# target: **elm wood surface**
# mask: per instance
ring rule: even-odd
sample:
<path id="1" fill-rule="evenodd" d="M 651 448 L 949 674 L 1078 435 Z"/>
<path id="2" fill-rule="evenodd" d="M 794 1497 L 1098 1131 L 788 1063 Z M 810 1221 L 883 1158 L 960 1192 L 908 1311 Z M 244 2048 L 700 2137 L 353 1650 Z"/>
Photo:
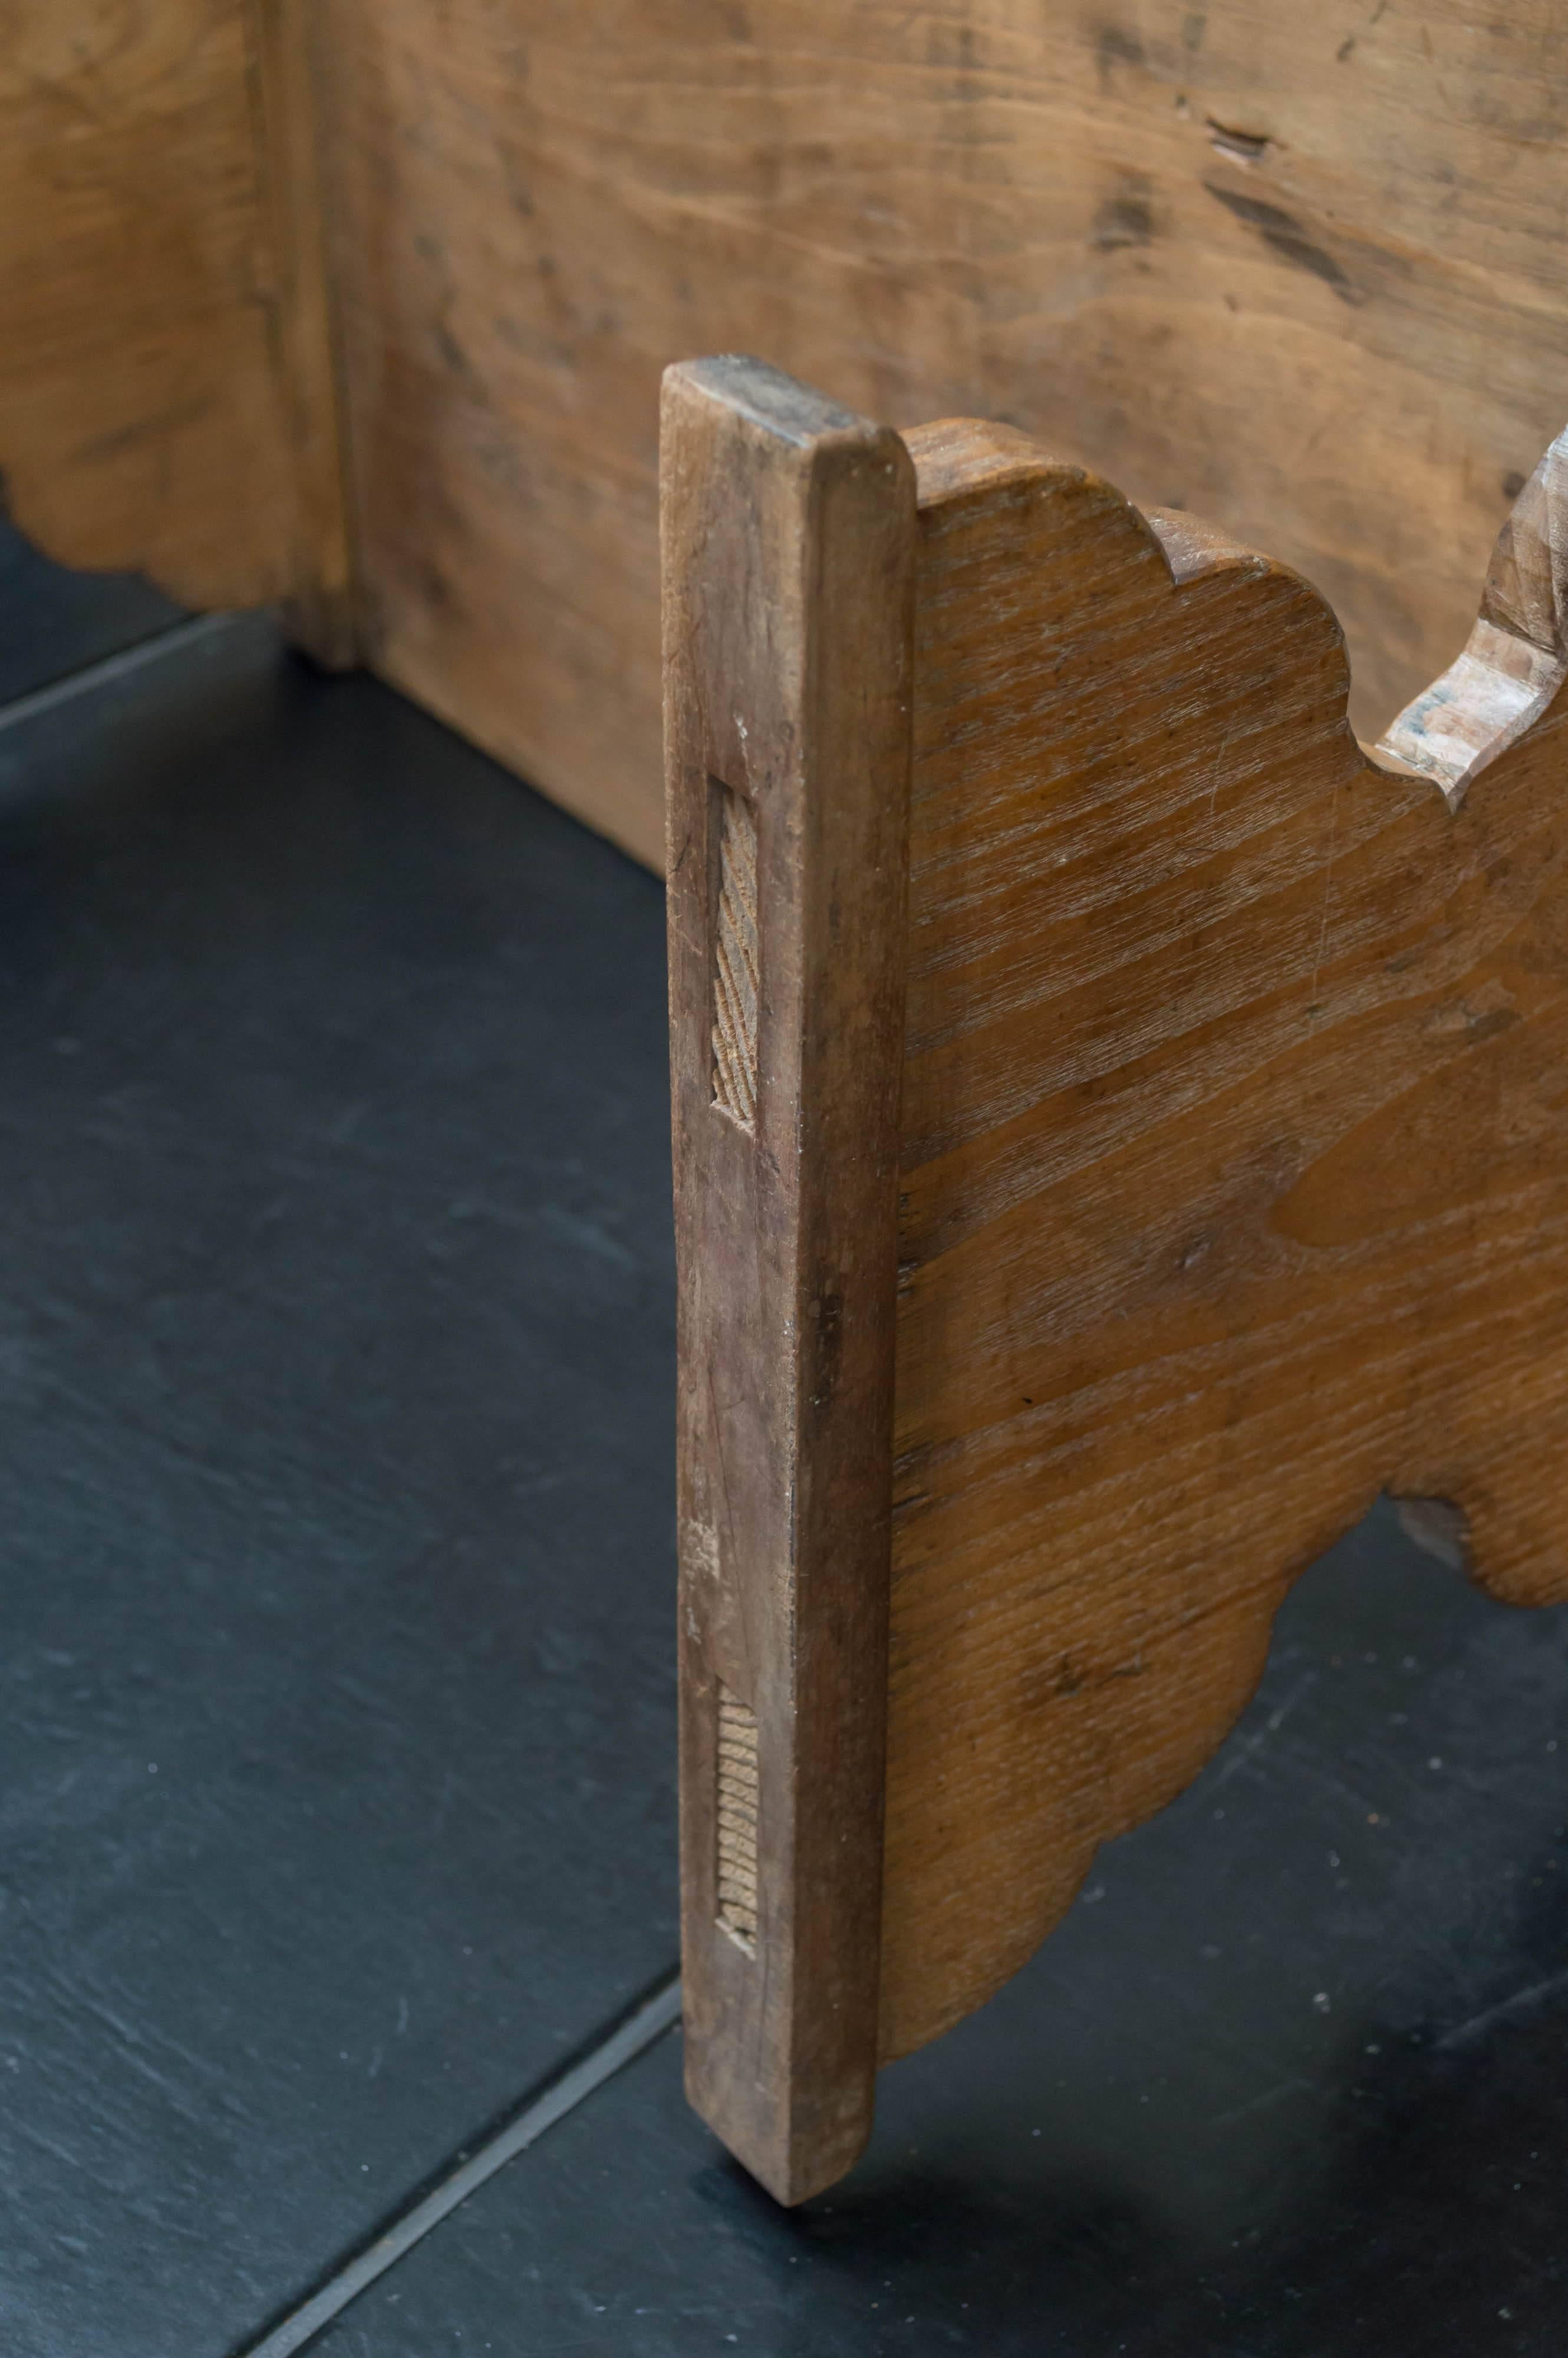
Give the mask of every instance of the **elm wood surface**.
<path id="1" fill-rule="evenodd" d="M 0 2347 L 8 2358 L 214 2358 L 235 2350 L 676 1959 L 673 1347 L 663 897 L 654 880 L 373 680 L 315 677 L 255 618 L 222 622 L 0 730 Z"/>
<path id="2" fill-rule="evenodd" d="M 1102 1842 L 1171 1800 L 1215 1747 L 1255 1684 L 1288 1583 L 1382 1490 L 1450 1501 L 1467 1520 L 1476 1577 L 1522 1606 L 1568 1594 L 1568 761 L 1558 695 L 1450 808 L 1435 779 L 1376 767 L 1348 730 L 1345 645 L 1329 608 L 1298 576 L 1176 517 L 1142 518 L 1119 493 L 1005 429 L 957 425 L 912 436 L 920 494 L 889 1722 L 881 2046 L 892 2056 L 930 2039 L 998 1987 L 1058 1919 Z M 1559 568 L 1555 448 L 1522 495 L 1487 586 L 1486 627 L 1526 672 Z M 1392 737 L 1426 762 L 1432 714 Z"/>
<path id="3" fill-rule="evenodd" d="M 914 492 L 903 443 L 752 362 L 715 361 L 671 371 L 663 395 L 670 984 L 680 1370 L 677 1419 L 682 1736 L 683 1978 L 692 2101 L 781 2201 L 802 2200 L 849 2167 L 870 2131 L 875 2073 L 897 1213 L 899 1043 L 903 1019 Z"/>
<path id="4" fill-rule="evenodd" d="M 322 100 L 370 646 L 385 673 L 652 863 L 660 860 L 655 411 L 660 368 L 695 351 L 752 350 L 897 427 L 955 413 L 1006 417 L 1152 503 L 1186 506 L 1300 567 L 1329 595 L 1355 653 L 1357 728 L 1368 739 L 1459 651 L 1490 546 L 1514 492 L 1562 421 L 1568 254 L 1560 229 L 1568 164 L 1568 43 L 1554 0 L 1480 13 L 1454 0 L 1421 8 L 1186 0 L 962 0 L 891 10 L 880 0 L 323 0 Z"/>
<path id="5" fill-rule="evenodd" d="M 658 2049 L 476 2198 L 330 2331 L 319 2358 L 430 2358 L 433 2351 L 566 2352 L 606 2358 L 1559 2358 L 1568 2336 L 1562 2190 L 1568 2160 L 1568 1609 L 1513 1614 L 1415 1551 L 1386 1505 L 1294 1587 L 1279 1618 L 1263 1684 L 1222 1754 L 1172 1809 L 1101 1854 L 1093 1882 L 1055 1936 L 989 2007 L 881 2076 L 872 2146 L 847 2181 L 795 2211 L 782 2212 L 726 2158 L 682 2101 L 678 2042 Z"/>
<path id="6" fill-rule="evenodd" d="M 1403 754 L 1373 761 L 1350 733 L 1344 642 L 1331 611 L 1300 577 L 1181 515 L 1141 516 L 1118 492 L 1008 428 L 954 423 L 911 436 L 919 508 L 903 1048 L 871 1028 L 854 1061 L 873 1108 L 895 1074 L 902 1091 L 880 2055 L 896 2058 L 947 2029 L 1018 1969 L 1065 1910 L 1101 1844 L 1171 1801 L 1218 1745 L 1256 1683 L 1288 1584 L 1385 1488 L 1411 1498 L 1434 1538 L 1470 1545 L 1478 1578 L 1519 1605 L 1568 1595 L 1562 1523 L 1568 1477 L 1568 821 L 1563 817 L 1561 446 L 1541 462 L 1498 544 L 1471 651 L 1390 734 Z M 674 1064 L 686 1139 L 726 1141 L 708 974 L 732 879 L 714 843 L 715 778 L 760 696 L 790 694 L 800 562 L 771 546 L 748 471 L 713 467 L 694 524 L 672 432 L 666 591 L 671 661 Z M 807 1496 L 813 1439 L 746 1373 L 759 1297 L 747 1256 L 766 1251 L 767 1209 L 688 1147 L 676 1155 L 683 1298 L 681 1475 L 718 1495 L 762 1464 Z M 781 895 L 754 926 L 762 974 L 774 962 L 806 1029 L 855 1000 L 856 925 L 826 944 Z M 812 1909 L 814 1885 L 769 1832 L 771 1784 L 814 1779 L 844 1823 L 867 1801 L 837 1785 L 830 1721 L 787 1767 L 762 1758 L 742 1830 L 748 1872 Z M 683 1759 L 687 1954 L 716 1953 L 726 1934 L 708 1861 L 726 1794 L 711 1757 Z M 782 2098 L 793 2062 L 706 2003 L 692 2009 L 688 2069 L 706 2115 L 730 2133 L 708 2089 L 725 2076 Z M 809 1076 L 763 1033 L 755 1041 L 756 1094 L 791 1107 L 787 1173 L 800 1202 L 831 1203 L 841 1174 L 811 1120 Z M 733 1617 L 773 1610 L 776 1551 L 741 1518 L 720 1571 L 709 1513 L 681 1530 L 687 1592 L 734 1582 Z M 754 1947 L 729 1967 L 743 1990 L 810 1970 L 762 1913 Z M 737 436 L 774 373 L 731 361 L 701 365 Z M 866 872 L 857 905 L 897 912 L 904 881 Z M 887 1312 L 873 1288 L 854 1305 L 868 1351 Z M 866 2066 L 845 2016 L 838 2063 L 858 2090 Z M 884 973 L 873 939 L 865 952 L 873 1004 Z M 861 752 L 847 701 L 838 756 Z M 782 626 L 770 645 L 769 557 Z M 712 1404 L 747 1403 L 732 1433 Z"/>
<path id="7" fill-rule="evenodd" d="M 753 348 L 895 423 L 959 410 L 1005 416 L 1123 481 L 1137 498 L 1197 508 L 1306 568 L 1336 602 L 1356 650 L 1357 726 L 1368 736 L 1457 650 L 1488 541 L 1559 414 L 1565 267 L 1559 233 L 1568 59 L 1551 0 L 1478 22 L 1454 0 L 1411 14 L 1336 0 L 1316 12 L 1152 0 L 1089 20 L 1062 1 L 980 0 L 891 14 L 875 0 L 169 0 L 156 9 L 18 0 L 0 46 L 0 460 L 23 528 L 66 562 L 140 568 L 195 605 L 292 599 L 297 631 L 328 661 L 366 646 L 381 670 L 654 864 L 660 858 L 655 412 L 660 367 L 694 349 Z"/>
<path id="8" fill-rule="evenodd" d="M 297 631 L 326 660 L 346 660 L 347 548 L 334 412 L 304 0 L 93 0 L 86 6 L 15 0 L 0 16 L 0 472 L 15 523 L 52 557 L 72 567 L 138 570 L 186 604 L 219 607 L 297 600 Z"/>

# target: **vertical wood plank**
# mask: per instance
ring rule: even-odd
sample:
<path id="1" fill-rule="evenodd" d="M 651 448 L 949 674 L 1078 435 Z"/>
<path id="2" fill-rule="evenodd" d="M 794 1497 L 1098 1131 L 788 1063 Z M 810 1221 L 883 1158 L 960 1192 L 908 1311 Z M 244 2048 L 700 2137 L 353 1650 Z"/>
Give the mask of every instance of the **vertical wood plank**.
<path id="1" fill-rule="evenodd" d="M 678 1405 L 683 1928 L 688 2094 L 727 2144 L 781 2201 L 799 2201 L 849 2168 L 870 2131 L 876 2061 L 906 866 L 914 488 L 903 442 L 755 362 L 722 360 L 674 368 L 665 379 L 662 466 L 672 1053 L 681 1367 Z"/>
<path id="2" fill-rule="evenodd" d="M 335 324 L 330 281 L 319 140 L 318 81 L 324 67 L 321 24 L 307 0 L 250 0 L 260 151 L 276 258 L 276 291 L 271 317 L 274 362 L 293 479 L 285 618 L 297 642 L 327 668 L 347 668 L 357 660 L 351 536 Z"/>

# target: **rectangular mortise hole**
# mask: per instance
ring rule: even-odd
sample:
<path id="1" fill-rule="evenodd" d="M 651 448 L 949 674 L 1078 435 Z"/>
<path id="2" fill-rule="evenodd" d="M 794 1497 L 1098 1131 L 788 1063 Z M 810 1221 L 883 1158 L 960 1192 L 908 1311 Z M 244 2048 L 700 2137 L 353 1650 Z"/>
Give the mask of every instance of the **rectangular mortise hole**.
<path id="1" fill-rule="evenodd" d="M 757 905 L 758 848 L 755 811 L 746 798 L 715 780 L 719 806 L 719 848 L 718 905 L 712 925 L 712 1103 L 748 1130 L 754 1129 L 758 1084 L 758 1011 L 759 949 Z"/>
<path id="2" fill-rule="evenodd" d="M 758 1725 L 755 1714 L 722 1682 L 719 1683 L 716 1812 L 718 1919 L 721 1926 L 747 1948 L 754 1950 L 758 1919 Z"/>

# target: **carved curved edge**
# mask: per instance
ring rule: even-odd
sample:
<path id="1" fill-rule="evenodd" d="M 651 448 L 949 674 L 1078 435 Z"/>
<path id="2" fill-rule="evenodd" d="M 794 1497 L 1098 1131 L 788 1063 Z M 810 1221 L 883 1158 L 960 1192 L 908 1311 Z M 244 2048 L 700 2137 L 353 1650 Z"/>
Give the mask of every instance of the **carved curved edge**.
<path id="1" fill-rule="evenodd" d="M 1431 777 L 1455 808 L 1470 781 L 1546 718 L 1568 674 L 1568 430 L 1567 426 L 1547 449 L 1499 531 L 1482 590 L 1476 621 L 1461 655 L 1397 716 L 1375 744 L 1361 748 L 1374 766 Z M 921 469 L 922 504 L 937 504 L 960 484 L 1027 481 L 1047 472 L 1053 479 L 1095 485 L 1123 498 L 1091 470 L 1058 459 L 1022 430 L 985 421 L 957 418 L 934 422 L 904 436 Z M 1139 506 L 1123 499 L 1129 516 L 1152 531 L 1178 589 L 1221 570 L 1240 569 L 1292 578 L 1319 601 L 1343 644 L 1344 633 L 1329 602 L 1303 575 L 1184 510 Z"/>
<path id="2" fill-rule="evenodd" d="M 1568 666 L 1563 617 L 1568 541 L 1563 494 L 1568 486 L 1567 433 L 1548 450 L 1503 530 L 1488 573 L 1479 618 L 1462 657 L 1397 719 L 1375 747 L 1359 747 L 1362 773 L 1425 780 L 1438 787 L 1451 814 L 1456 812 L 1471 780 L 1550 719 Z M 1217 1674 L 1208 1715 L 1184 1757 L 1138 1802 L 1067 1856 L 1060 1851 L 1042 1920 L 1024 1948 L 999 1963 L 985 1989 L 971 1992 L 911 2037 L 883 2038 L 884 2061 L 926 2042 L 994 1992 L 1022 1964 L 1070 1904 L 1101 1843 L 1141 1822 L 1184 1790 L 1222 1745 L 1256 1687 L 1280 1606 L 1299 1572 L 1342 1530 L 1349 1529 L 1378 1490 L 1376 1481 L 1345 1496 L 1343 1518 L 1277 1578 L 1261 1578 L 1233 1628 L 1227 1670 Z M 1297 581 L 1343 646 L 1343 636 L 1325 600 L 1302 577 L 1180 513 L 1139 511 L 1110 492 L 1133 528 L 1158 542 L 1176 596 L 1224 573 Z M 963 428 L 956 423 L 909 438 L 920 465 L 923 504 L 950 495 L 963 474 L 961 444 L 966 432 L 985 442 L 984 473 L 992 485 L 1042 477 L 1102 489 L 1085 470 L 1058 465 L 1029 438 L 994 427 Z M 1509 1594 L 1508 1579 L 1488 1579 L 1470 1557 L 1466 1505 L 1427 1491 L 1429 1466 L 1400 1465 L 1396 1489 L 1410 1534 L 1448 1563 L 1459 1562 L 1495 1594 Z M 1345 708 L 1349 683 L 1346 663 L 1337 719 L 1351 747 L 1356 744 Z M 1506 1526 L 1509 1510 L 1488 1500 L 1485 1523 Z"/>

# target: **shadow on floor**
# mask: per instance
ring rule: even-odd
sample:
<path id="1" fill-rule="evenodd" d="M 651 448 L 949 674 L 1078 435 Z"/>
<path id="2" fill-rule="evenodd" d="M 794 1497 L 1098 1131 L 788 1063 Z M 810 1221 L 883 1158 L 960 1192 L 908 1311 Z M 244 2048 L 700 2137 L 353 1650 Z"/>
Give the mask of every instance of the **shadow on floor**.
<path id="1" fill-rule="evenodd" d="M 999 2358 L 1557 2358 L 1568 2338 L 1568 1608 L 1522 1615 L 1493 1603 L 1413 1548 L 1385 1505 L 1302 1581 L 1282 1611 L 1263 1686 L 1224 1751 L 1173 1809 L 1106 1851 L 1074 1913 L 1015 1983 L 945 2041 L 884 2073 L 872 2151 L 843 2187 L 786 2216 L 719 2153 L 681 2101 L 677 2041 L 669 2040 L 481 2195 L 323 2338 L 330 2358 L 424 2358 L 438 2349 L 839 2358 L 965 2351 Z"/>

